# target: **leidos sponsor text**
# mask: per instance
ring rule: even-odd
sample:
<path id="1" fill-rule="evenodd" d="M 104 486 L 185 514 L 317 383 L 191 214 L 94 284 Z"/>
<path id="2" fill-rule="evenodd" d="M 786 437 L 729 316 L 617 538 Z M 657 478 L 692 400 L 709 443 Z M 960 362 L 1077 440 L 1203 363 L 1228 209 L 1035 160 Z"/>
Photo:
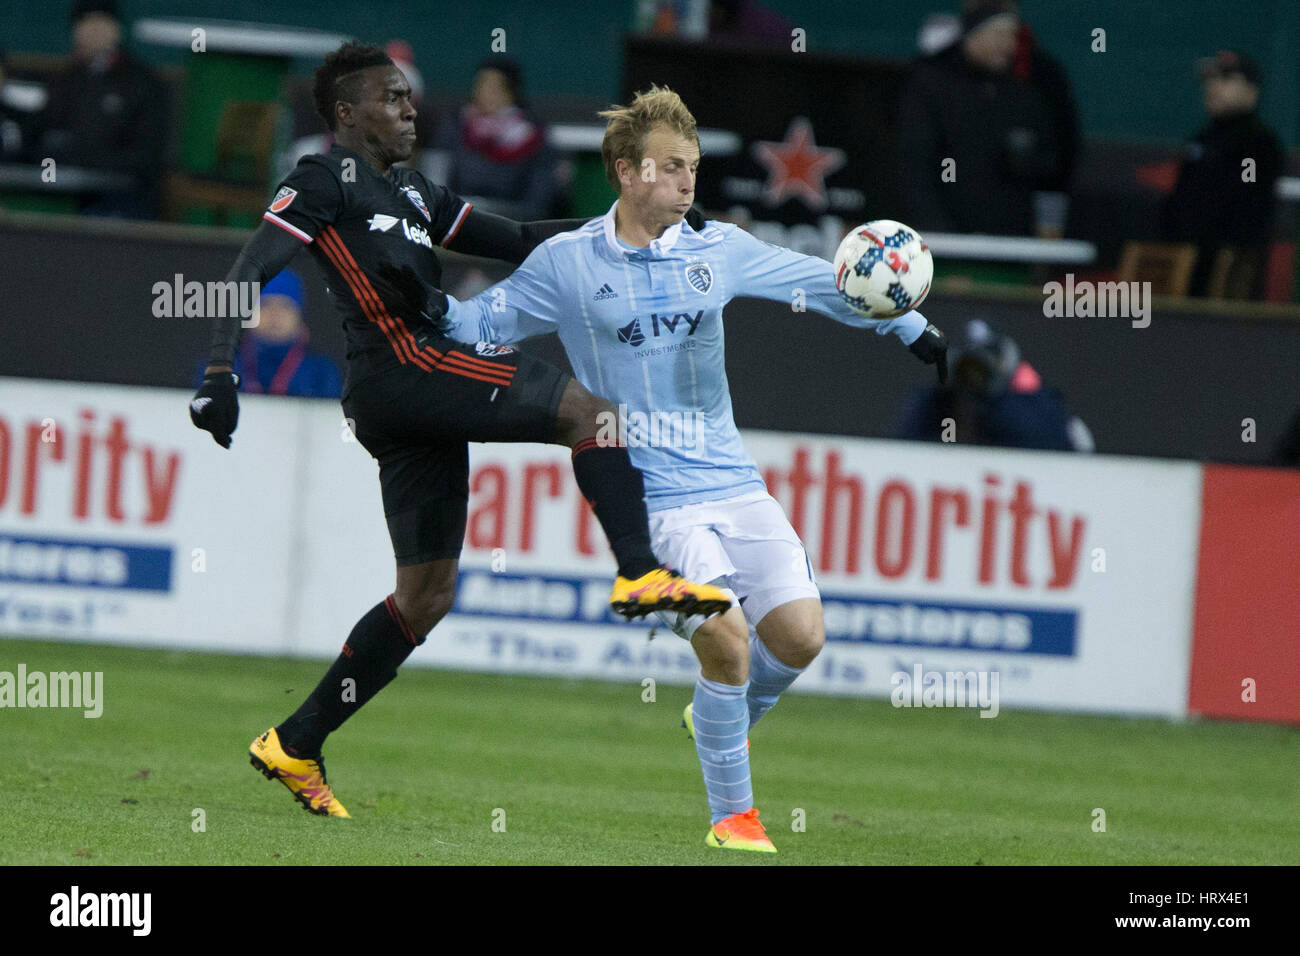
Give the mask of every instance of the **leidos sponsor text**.
<path id="1" fill-rule="evenodd" d="M 114 414 L 101 423 L 93 409 L 81 408 L 75 423 L 33 418 L 24 423 L 8 420 L 0 413 L 0 515 L 36 516 L 42 508 L 63 506 L 41 499 L 43 487 L 50 484 L 55 472 L 65 471 L 71 479 L 71 493 L 65 504 L 71 516 L 78 520 L 101 517 L 114 524 L 136 522 L 147 526 L 165 523 L 172 513 L 181 456 L 130 436 L 127 417 Z M 127 511 L 127 498 L 142 502 L 135 514 Z"/>

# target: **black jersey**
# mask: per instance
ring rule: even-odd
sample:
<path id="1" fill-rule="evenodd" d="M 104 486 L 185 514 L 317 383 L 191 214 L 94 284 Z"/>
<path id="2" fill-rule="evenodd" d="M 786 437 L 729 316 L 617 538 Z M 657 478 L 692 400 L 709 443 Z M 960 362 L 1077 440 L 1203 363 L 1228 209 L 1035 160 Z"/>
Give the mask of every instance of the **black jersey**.
<path id="1" fill-rule="evenodd" d="M 393 167 L 383 176 L 374 171 L 360 155 L 335 143 L 327 155 L 306 155 L 282 182 L 263 218 L 306 243 L 324 270 L 347 336 L 349 360 L 364 357 L 368 365 L 407 364 L 423 365 L 428 361 L 415 336 L 428 330 L 427 323 L 412 310 L 405 297 L 381 275 L 388 266 L 399 270 L 408 265 L 434 288 L 441 287 L 441 265 L 433 249 L 445 246 L 455 237 L 472 206 L 412 168 Z"/>

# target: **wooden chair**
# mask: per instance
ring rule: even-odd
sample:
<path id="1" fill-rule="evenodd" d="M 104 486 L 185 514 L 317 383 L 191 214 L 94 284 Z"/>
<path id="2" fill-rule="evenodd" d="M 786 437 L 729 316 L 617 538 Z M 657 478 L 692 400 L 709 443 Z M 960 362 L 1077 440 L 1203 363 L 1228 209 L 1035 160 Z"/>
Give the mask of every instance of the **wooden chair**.
<path id="1" fill-rule="evenodd" d="M 1188 243 L 1138 242 L 1130 241 L 1123 246 L 1116 277 L 1120 282 L 1150 281 L 1152 294 L 1183 296 L 1187 294 L 1193 270 L 1197 257 L 1197 247 Z"/>
<path id="2" fill-rule="evenodd" d="M 1214 299 L 1253 299 L 1255 283 L 1260 270 L 1260 256 L 1253 250 L 1227 246 L 1220 249 L 1215 257 L 1207 287 L 1207 297 Z"/>
<path id="3" fill-rule="evenodd" d="M 228 101 L 223 108 L 218 126 L 214 170 L 210 173 L 172 173 L 167 176 L 163 197 L 164 217 L 176 222 L 186 208 L 204 208 L 213 210 L 218 224 L 225 224 L 231 212 L 241 212 L 260 217 L 268 201 L 269 176 L 279 109 L 275 103 Z"/>

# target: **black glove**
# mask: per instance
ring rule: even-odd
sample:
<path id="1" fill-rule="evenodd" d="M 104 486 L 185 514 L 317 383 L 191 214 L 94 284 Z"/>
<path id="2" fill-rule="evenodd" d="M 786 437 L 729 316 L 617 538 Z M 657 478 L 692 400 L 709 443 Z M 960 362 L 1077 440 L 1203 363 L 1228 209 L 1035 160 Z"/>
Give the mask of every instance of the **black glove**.
<path id="1" fill-rule="evenodd" d="M 379 275 L 395 288 L 404 300 L 408 310 L 420 316 L 432 324 L 439 333 L 444 333 L 446 329 L 445 317 L 448 310 L 448 302 L 445 294 L 420 277 L 410 265 L 405 265 L 400 270 L 391 264 L 387 263 L 378 270 Z"/>
<path id="2" fill-rule="evenodd" d="M 908 346 L 909 350 L 926 364 L 936 364 L 940 384 L 947 384 L 947 357 L 948 345 L 946 337 L 937 327 L 929 323 L 918 339 Z"/>
<path id="3" fill-rule="evenodd" d="M 692 205 L 684 217 L 686 223 L 694 230 L 698 232 L 704 228 L 705 220 L 704 216 L 698 208 Z"/>
<path id="4" fill-rule="evenodd" d="M 239 376 L 232 372 L 226 371 L 206 374 L 203 383 L 189 404 L 191 418 L 195 426 L 211 433 L 218 444 L 227 449 L 231 447 L 231 436 L 237 425 L 239 411 L 237 397 Z"/>

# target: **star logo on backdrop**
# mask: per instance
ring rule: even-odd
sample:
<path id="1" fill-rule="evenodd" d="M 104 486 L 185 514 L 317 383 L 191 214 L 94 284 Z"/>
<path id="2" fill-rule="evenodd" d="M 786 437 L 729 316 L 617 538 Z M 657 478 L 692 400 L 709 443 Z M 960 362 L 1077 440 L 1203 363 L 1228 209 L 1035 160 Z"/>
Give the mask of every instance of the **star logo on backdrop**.
<path id="1" fill-rule="evenodd" d="M 845 152 L 839 149 L 818 147 L 815 142 L 811 122 L 805 117 L 796 117 L 790 122 L 783 142 L 757 141 L 751 147 L 753 158 L 768 170 L 768 178 L 763 190 L 763 198 L 769 206 L 777 206 L 792 198 L 799 198 L 811 211 L 820 212 L 829 206 L 824 178 L 840 169 L 845 164 Z"/>

